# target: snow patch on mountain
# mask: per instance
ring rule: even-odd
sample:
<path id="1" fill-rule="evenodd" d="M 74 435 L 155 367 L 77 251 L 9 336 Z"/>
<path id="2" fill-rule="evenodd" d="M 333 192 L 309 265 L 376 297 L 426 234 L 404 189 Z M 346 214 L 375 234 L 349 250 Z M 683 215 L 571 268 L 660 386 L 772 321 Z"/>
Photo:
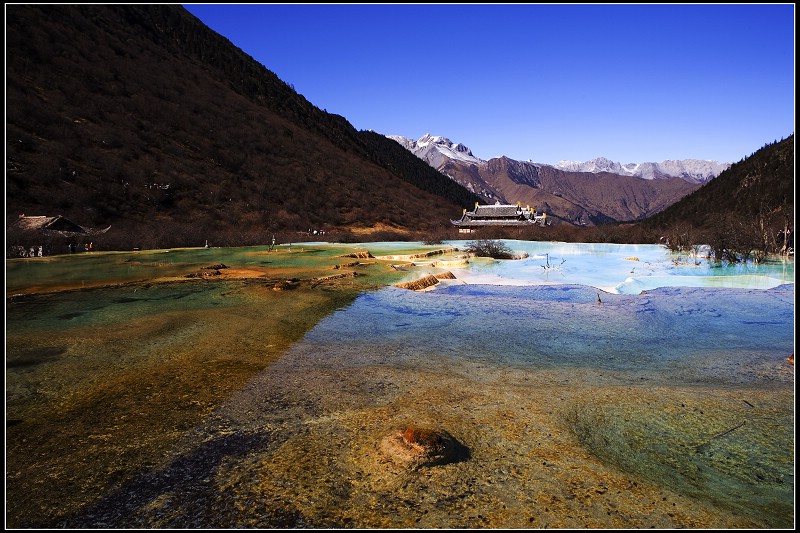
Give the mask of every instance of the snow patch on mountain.
<path id="1" fill-rule="evenodd" d="M 630 163 L 623 165 L 618 162 L 614 162 L 604 157 L 599 157 L 586 162 L 579 162 L 563 160 L 553 166 L 558 169 L 577 172 L 588 172 L 592 173 L 605 172 L 638 177 L 649 180 L 673 177 L 678 177 L 693 183 L 704 184 L 716 177 L 731 166 L 729 163 L 720 163 L 716 161 L 691 159 L 683 160 L 667 160 L 660 163 L 647 162 L 643 163 Z"/>

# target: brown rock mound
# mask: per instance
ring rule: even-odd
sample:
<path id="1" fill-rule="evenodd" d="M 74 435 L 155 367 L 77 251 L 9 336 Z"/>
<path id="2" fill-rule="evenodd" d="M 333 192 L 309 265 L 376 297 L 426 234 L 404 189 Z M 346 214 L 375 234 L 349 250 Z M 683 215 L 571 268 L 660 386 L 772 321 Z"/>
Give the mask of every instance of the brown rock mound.
<path id="1" fill-rule="evenodd" d="M 342 257 L 356 258 L 361 259 L 374 258 L 374 256 L 368 251 L 364 251 L 362 252 L 355 252 L 348 254 L 346 254 L 339 257 Z"/>
<path id="2" fill-rule="evenodd" d="M 432 275 L 428 275 L 421 278 L 407 282 L 401 283 L 395 285 L 396 287 L 408 289 L 413 290 L 422 290 L 430 287 L 440 283 L 436 276 Z"/>
<path id="3" fill-rule="evenodd" d="M 403 429 L 395 431 L 383 438 L 381 442 L 381 450 L 395 462 L 414 468 L 441 465 L 463 461 L 469 458 L 469 450 L 446 431 L 421 428 L 410 426 Z"/>

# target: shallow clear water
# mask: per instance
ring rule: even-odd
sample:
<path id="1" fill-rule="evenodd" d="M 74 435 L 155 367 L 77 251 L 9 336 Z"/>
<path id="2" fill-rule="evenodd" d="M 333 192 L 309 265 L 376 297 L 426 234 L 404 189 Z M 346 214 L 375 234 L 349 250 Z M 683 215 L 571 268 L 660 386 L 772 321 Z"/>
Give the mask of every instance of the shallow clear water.
<path id="1" fill-rule="evenodd" d="M 325 318 L 241 395 L 218 413 L 225 428 L 282 427 L 292 436 L 280 446 L 281 458 L 260 464 L 274 476 L 259 489 L 285 494 L 275 486 L 291 482 L 312 502 L 326 498 L 322 493 L 346 484 L 348 497 L 327 502 L 318 512 L 331 517 L 331 507 L 348 509 L 346 515 L 362 526 L 457 527 L 470 524 L 494 527 L 525 527 L 546 516 L 545 527 L 690 527 L 701 523 L 785 527 L 793 521 L 793 368 L 785 359 L 793 350 L 793 285 L 769 289 L 665 288 L 638 295 L 605 294 L 599 304 L 595 288 L 573 285 L 521 286 L 453 285 L 424 293 L 391 288 L 362 295 L 350 306 Z M 389 494 L 387 486 L 400 475 L 374 452 L 382 434 L 409 424 L 443 427 L 472 450 L 472 459 L 424 475 L 426 493 Z M 335 457 L 336 468 L 325 473 L 330 484 L 313 489 L 321 457 Z M 587 512 L 585 502 L 574 502 L 576 486 L 604 497 Z M 565 507 L 533 510 L 540 494 L 548 494 Z M 443 505 L 435 513 L 426 503 L 431 494 L 463 504 Z M 660 492 L 652 504 L 634 488 L 635 482 Z M 655 516 L 636 523 L 637 505 L 650 506 Z M 377 496 L 384 498 L 382 511 L 357 503 Z M 601 487 L 618 486 L 624 479 L 630 489 L 607 492 Z M 420 474 L 406 474 L 404 484 L 421 483 Z M 624 511 L 629 514 L 619 523 L 611 514 Z M 475 492 L 474 480 L 492 487 Z M 483 523 L 469 520 L 489 516 L 494 505 L 494 516 Z M 626 499 L 633 493 L 642 501 L 635 505 Z M 699 521 L 706 513 L 716 517 L 710 522 Z"/>
<path id="2" fill-rule="evenodd" d="M 655 245 L 605 245 L 506 241 L 513 250 L 530 254 L 522 260 L 473 259 L 468 266 L 449 268 L 457 277 L 426 293 L 390 288 L 361 295 L 355 303 L 320 322 L 250 390 L 246 404 L 262 406 L 261 418 L 278 397 L 288 411 L 270 414 L 297 429 L 313 427 L 315 454 L 337 456 L 340 464 L 355 464 L 359 475 L 371 471 L 362 485 L 377 493 L 388 474 L 364 459 L 381 434 L 404 424 L 426 424 L 446 428 L 473 450 L 473 459 L 443 475 L 447 481 L 425 487 L 461 501 L 476 495 L 463 486 L 469 479 L 492 480 L 497 472 L 518 472 L 524 480 L 549 476 L 550 482 L 511 483 L 490 493 L 505 511 L 488 520 L 491 505 L 480 497 L 465 508 L 448 507 L 445 515 L 428 513 L 420 495 L 405 495 L 417 510 L 406 520 L 387 521 L 372 509 L 359 508 L 350 512 L 360 525 L 455 527 L 465 524 L 516 527 L 529 526 L 518 517 L 529 515 L 538 491 L 571 501 L 575 484 L 615 479 L 615 470 L 665 491 L 660 501 L 684 500 L 676 513 L 665 504 L 666 527 L 692 527 L 705 512 L 736 526 L 783 527 L 793 522 L 793 367 L 785 360 L 794 350 L 793 261 L 718 267 L 701 258 L 682 257 Z M 549 506 L 545 526 L 610 527 L 635 523 L 629 515 L 622 523 L 608 517 L 626 504 L 620 492 L 607 498 L 606 514 L 583 513 L 571 505 L 555 513 Z M 539 443 L 538 453 L 519 440 L 534 424 L 563 431 L 562 441 Z M 332 479 L 349 487 L 351 499 L 328 504 L 337 507 L 366 496 L 351 486 L 348 469 Z M 400 254 L 403 244 L 379 243 L 368 247 L 373 253 Z M 531 458 L 554 453 L 568 468 L 553 472 L 555 462 L 535 463 Z M 291 451 L 295 445 L 290 438 L 285 458 L 306 465 L 305 454 Z M 322 499 L 296 471 L 292 480 Z M 246 426 L 255 421 L 239 414 L 232 417 Z M 401 504 L 388 497 L 384 513 Z M 463 248 L 466 242 L 452 241 L 445 245 Z M 335 450 L 325 443 L 336 433 Z M 517 420 L 511 428 L 500 417 Z M 541 464 L 552 470 L 543 475 Z"/>
<path id="3" fill-rule="evenodd" d="M 528 252 L 528 259 L 502 261 L 475 259 L 466 267 L 446 267 L 458 277 L 424 293 L 390 287 L 365 293 L 320 321 L 250 383 L 227 399 L 189 438 L 201 450 L 235 441 L 260 443 L 226 455 L 206 480 L 224 513 L 213 511 L 214 522 L 197 521 L 198 527 L 276 527 L 275 516 L 289 516 L 291 527 L 698 528 L 791 527 L 794 516 L 794 367 L 785 360 L 794 350 L 794 262 L 718 267 L 674 255 L 656 245 L 603 245 L 506 241 L 513 250 Z M 287 303 L 265 307 L 253 291 L 275 295 L 269 285 L 230 283 L 183 283 L 112 287 L 17 298 L 7 307 L 9 331 L 24 341 L 44 337 L 40 345 L 7 356 L 7 378 L 84 357 L 97 369 L 109 358 L 160 357 L 177 349 L 193 351 L 210 323 L 209 357 L 232 357 L 245 350 L 258 354 L 273 343 L 273 333 L 247 334 L 267 311 L 279 316 Z M 302 267 L 336 259 L 343 250 L 366 249 L 376 256 L 417 252 L 415 243 L 370 243 L 355 245 L 293 244 L 312 255 L 268 255 L 263 248 L 196 250 L 7 261 L 7 293 L 23 288 L 118 282 L 174 275 L 218 261 L 231 266 Z M 409 425 L 445 429 L 471 451 L 466 461 L 412 471 L 397 465 L 379 449 L 385 435 Z M 159 504 L 171 499 L 198 506 L 177 482 L 165 482 L 143 507 L 131 507 L 128 520 L 179 528 L 195 522 L 191 512 L 165 519 Z M 169 317 L 174 324 L 156 341 L 125 333 L 149 315 Z M 90 333 L 95 329 L 127 339 L 124 346 L 56 341 L 73 330 Z M 7 399 L 39 392 L 37 381 L 27 389 L 7 385 Z M 406 272 L 413 277 L 432 267 L 419 266 Z M 184 324 L 188 310 L 205 314 Z M 166 467 L 157 479 L 172 479 L 174 472 Z M 469 241 L 451 241 L 444 245 L 462 248 Z"/>
<path id="4" fill-rule="evenodd" d="M 618 372 L 626 378 L 646 376 L 664 383 L 702 383 L 708 380 L 718 383 L 738 384 L 755 378 L 760 365 L 780 364 L 792 350 L 793 333 L 785 327 L 792 319 L 794 291 L 790 286 L 769 291 L 735 290 L 716 292 L 700 289 L 658 289 L 636 297 L 604 294 L 599 305 L 596 290 L 578 285 L 527 286 L 454 285 L 427 293 L 391 289 L 362 295 L 352 306 L 322 322 L 306 335 L 306 340 L 336 345 L 356 342 L 417 344 L 443 357 L 464 358 L 505 366 L 529 368 L 587 368 Z M 700 360 L 703 365 L 690 373 L 680 373 L 685 368 L 697 367 Z M 735 349 L 736 356 L 745 360 L 732 360 L 728 350 Z"/>

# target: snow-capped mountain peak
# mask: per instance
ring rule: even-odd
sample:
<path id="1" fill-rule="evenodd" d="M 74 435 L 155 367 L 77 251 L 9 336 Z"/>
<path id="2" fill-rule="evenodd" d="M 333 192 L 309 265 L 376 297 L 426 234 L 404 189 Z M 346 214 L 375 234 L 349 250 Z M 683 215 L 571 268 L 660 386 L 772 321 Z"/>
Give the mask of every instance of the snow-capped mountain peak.
<path id="1" fill-rule="evenodd" d="M 449 160 L 458 160 L 477 164 L 484 161 L 474 156 L 469 148 L 460 143 L 456 144 L 446 137 L 438 136 L 433 136 L 427 133 L 416 141 L 402 136 L 388 135 L 387 137 L 394 140 L 438 170 Z"/>
<path id="2" fill-rule="evenodd" d="M 431 144 L 436 144 L 445 146 L 449 146 L 453 143 L 449 139 L 439 136 L 433 136 L 427 133 L 420 138 L 420 139 L 416 141 L 417 147 L 423 147 L 427 146 Z"/>
<path id="3" fill-rule="evenodd" d="M 623 173 L 623 167 L 618 163 L 616 163 L 604 157 L 599 157 L 587 162 L 580 162 L 561 160 L 555 167 L 565 170 L 581 172 L 590 172 L 594 173 L 599 172 L 608 172 L 620 174 Z"/>

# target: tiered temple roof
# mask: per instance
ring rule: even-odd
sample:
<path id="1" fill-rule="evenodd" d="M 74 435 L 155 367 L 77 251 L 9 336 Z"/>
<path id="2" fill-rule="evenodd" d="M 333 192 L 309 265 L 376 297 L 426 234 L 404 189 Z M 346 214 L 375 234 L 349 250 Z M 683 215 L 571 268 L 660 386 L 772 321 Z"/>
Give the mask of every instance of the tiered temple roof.
<path id="1" fill-rule="evenodd" d="M 475 208 L 472 212 L 465 209 L 461 218 L 457 220 L 451 220 L 452 224 L 460 228 L 473 228 L 491 226 L 495 227 L 512 226 L 524 226 L 534 224 L 544 224 L 546 220 L 546 214 L 538 214 L 529 207 L 523 207 L 519 204 L 515 205 L 504 205 L 500 204 L 490 205 L 480 205 L 476 204 Z"/>

